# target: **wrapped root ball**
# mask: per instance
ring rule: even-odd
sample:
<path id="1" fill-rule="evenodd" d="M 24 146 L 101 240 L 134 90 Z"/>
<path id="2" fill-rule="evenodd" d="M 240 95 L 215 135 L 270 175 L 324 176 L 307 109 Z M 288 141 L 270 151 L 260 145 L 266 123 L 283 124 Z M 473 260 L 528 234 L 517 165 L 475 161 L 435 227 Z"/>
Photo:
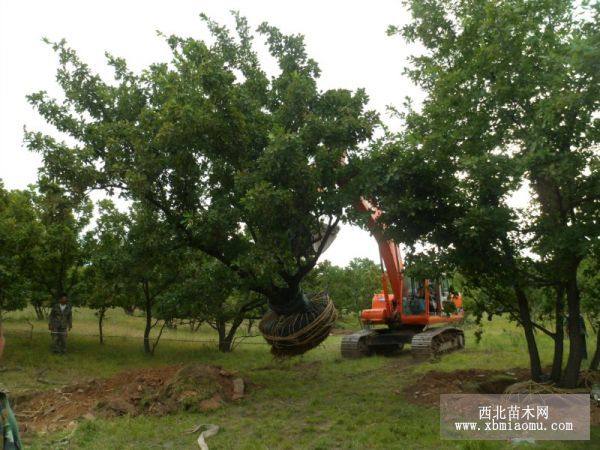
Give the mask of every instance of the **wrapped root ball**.
<path id="1" fill-rule="evenodd" d="M 264 338 L 272 347 L 271 352 L 278 356 L 290 356 L 302 354 L 316 347 L 327 338 L 337 319 L 337 312 L 329 296 L 323 293 L 315 295 L 308 299 L 304 294 L 300 293 L 301 297 L 291 309 L 287 311 L 271 306 L 271 310 L 264 316 L 259 325 L 260 330 Z"/>

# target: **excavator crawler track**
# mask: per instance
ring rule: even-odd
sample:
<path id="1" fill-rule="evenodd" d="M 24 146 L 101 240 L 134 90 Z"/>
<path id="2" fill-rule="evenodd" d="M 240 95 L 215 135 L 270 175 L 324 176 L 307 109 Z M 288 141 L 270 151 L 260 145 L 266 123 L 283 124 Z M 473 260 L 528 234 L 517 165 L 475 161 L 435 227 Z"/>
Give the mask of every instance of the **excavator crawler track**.
<path id="1" fill-rule="evenodd" d="M 411 345 L 411 354 L 417 359 L 427 359 L 438 356 L 443 353 L 449 353 L 464 348 L 465 343 L 463 330 L 453 327 L 441 327 L 439 328 L 432 328 L 419 333 L 412 338 Z"/>
<path id="2" fill-rule="evenodd" d="M 362 330 L 351 334 L 343 336 L 341 344 L 341 353 L 343 358 L 357 358 L 369 356 L 373 353 L 373 350 L 368 346 L 366 341 L 368 336 L 369 336 L 374 332 L 371 330 Z"/>

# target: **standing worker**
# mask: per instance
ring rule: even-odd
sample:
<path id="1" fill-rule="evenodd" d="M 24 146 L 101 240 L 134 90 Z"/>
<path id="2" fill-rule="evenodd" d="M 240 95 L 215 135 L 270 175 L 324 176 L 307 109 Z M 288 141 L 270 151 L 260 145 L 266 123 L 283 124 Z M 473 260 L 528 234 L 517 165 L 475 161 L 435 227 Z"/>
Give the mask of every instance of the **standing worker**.
<path id="1" fill-rule="evenodd" d="M 20 439 L 16 420 L 9 403 L 7 395 L 7 390 L 0 385 L 0 449 L 7 450 L 19 450 L 23 448 Z M 0 321 L 0 359 L 2 358 L 5 342 L 2 328 L 2 324 Z"/>
<path id="2" fill-rule="evenodd" d="M 52 337 L 52 352 L 57 353 L 66 354 L 66 345 L 67 333 L 72 327 L 72 308 L 68 301 L 67 295 L 63 293 L 59 298 L 59 302 L 54 304 L 51 310 L 49 318 L 49 327 Z"/>

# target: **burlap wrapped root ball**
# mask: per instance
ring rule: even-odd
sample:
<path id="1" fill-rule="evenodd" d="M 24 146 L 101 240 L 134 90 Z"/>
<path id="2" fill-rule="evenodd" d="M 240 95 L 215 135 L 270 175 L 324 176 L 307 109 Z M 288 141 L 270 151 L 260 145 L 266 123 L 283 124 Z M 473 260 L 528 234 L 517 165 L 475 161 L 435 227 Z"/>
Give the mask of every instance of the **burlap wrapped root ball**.
<path id="1" fill-rule="evenodd" d="M 328 295 L 320 293 L 309 299 L 305 297 L 304 306 L 301 311 L 287 314 L 277 313 L 272 309 L 264 316 L 259 325 L 259 329 L 265 339 L 271 346 L 271 352 L 277 356 L 290 356 L 302 354 L 316 347 L 328 337 L 337 319 L 337 311 Z"/>

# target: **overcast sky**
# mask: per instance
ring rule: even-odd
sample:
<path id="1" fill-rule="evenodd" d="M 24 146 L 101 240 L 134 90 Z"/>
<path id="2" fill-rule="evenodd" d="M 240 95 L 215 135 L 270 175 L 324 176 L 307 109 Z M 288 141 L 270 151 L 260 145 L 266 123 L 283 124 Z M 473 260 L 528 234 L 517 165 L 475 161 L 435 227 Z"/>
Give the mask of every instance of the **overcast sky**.
<path id="1" fill-rule="evenodd" d="M 400 38 L 386 36 L 387 25 L 407 22 L 408 16 L 400 1 L 314 0 L 295 1 L 253 0 L 172 0 L 168 1 L 140 0 L 107 0 L 94 2 L 70 0 L 0 0 L 0 177 L 7 188 L 22 188 L 35 181 L 40 159 L 23 147 L 23 126 L 33 129 L 50 131 L 26 102 L 24 95 L 42 89 L 56 96 L 60 95 L 54 79 L 57 63 L 53 53 L 41 40 L 44 36 L 54 40 L 65 38 L 87 63 L 102 74 L 109 74 L 104 57 L 104 51 L 126 58 L 133 69 L 140 69 L 153 62 L 166 60 L 169 51 L 155 31 L 200 37 L 206 36 L 198 16 L 202 11 L 222 23 L 232 23 L 230 10 L 238 10 L 255 26 L 266 20 L 287 33 L 301 33 L 305 35 L 309 55 L 318 61 L 322 70 L 320 88 L 365 88 L 371 99 L 371 107 L 384 113 L 386 105 L 400 105 L 406 95 L 420 98 L 420 93 L 402 74 L 407 55 L 414 50 L 406 46 Z M 355 227 L 344 225 L 337 239 L 323 256 L 335 264 L 344 265 L 354 257 L 368 257 L 379 262 L 376 243 L 368 233 Z"/>

